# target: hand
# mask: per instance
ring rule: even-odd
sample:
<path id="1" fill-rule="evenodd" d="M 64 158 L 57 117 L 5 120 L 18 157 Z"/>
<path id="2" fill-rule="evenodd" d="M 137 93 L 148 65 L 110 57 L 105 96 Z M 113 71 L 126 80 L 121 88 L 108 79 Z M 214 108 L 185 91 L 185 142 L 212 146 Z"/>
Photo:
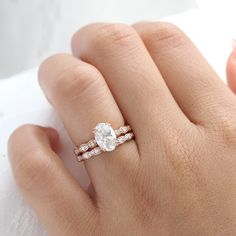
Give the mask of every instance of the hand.
<path id="1" fill-rule="evenodd" d="M 32 207 L 50 235 L 64 235 L 68 236 L 87 235 L 142 235 L 178 235 L 183 236 L 236 235 L 236 97 L 218 77 L 187 36 L 176 27 L 166 23 L 140 23 L 132 26 L 117 24 L 92 24 L 82 29 L 74 35 L 72 42 L 73 56 L 64 54 L 56 55 L 48 59 L 41 65 L 39 73 L 39 82 L 45 94 L 60 116 L 73 142 L 77 145 L 90 139 L 92 130 L 98 122 L 110 122 L 114 128 L 126 123 L 130 124 L 135 134 L 135 139 L 120 146 L 112 153 L 105 153 L 85 161 L 85 166 L 92 182 L 89 191 L 84 191 L 67 171 L 56 153 L 59 140 L 56 130 L 30 125 L 20 127 L 14 132 L 9 141 L 9 155 L 15 179 L 26 200 Z"/>

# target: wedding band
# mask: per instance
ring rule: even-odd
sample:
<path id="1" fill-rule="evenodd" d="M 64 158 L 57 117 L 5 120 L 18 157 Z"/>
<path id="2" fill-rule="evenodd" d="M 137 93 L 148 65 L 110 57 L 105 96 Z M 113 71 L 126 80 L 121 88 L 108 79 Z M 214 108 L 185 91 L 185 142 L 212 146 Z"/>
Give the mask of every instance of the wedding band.
<path id="1" fill-rule="evenodd" d="M 74 149 L 74 153 L 76 156 L 78 161 L 83 161 L 89 159 L 94 156 L 101 154 L 103 152 L 110 152 L 115 150 L 117 146 L 118 146 L 129 140 L 133 139 L 134 135 L 130 126 L 128 125 L 119 127 L 118 129 L 114 130 L 109 123 L 100 123 L 98 124 L 97 124 L 93 131 L 94 135 L 94 138 L 90 140 L 86 143 L 84 143 L 80 145 Z"/>

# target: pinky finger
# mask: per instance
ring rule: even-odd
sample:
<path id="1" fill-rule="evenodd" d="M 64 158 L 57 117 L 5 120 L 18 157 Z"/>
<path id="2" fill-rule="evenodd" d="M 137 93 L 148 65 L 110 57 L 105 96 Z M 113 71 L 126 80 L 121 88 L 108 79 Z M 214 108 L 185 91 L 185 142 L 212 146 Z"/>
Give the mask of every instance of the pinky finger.
<path id="1" fill-rule="evenodd" d="M 62 162 L 54 151 L 58 138 L 56 131 L 50 128 L 43 128 L 38 126 L 26 125 L 17 129 L 11 136 L 9 140 L 9 156 L 15 180 L 27 202 L 29 203 L 36 213 L 39 219 L 50 235 L 90 235 L 92 229 L 91 225 L 95 225 L 96 212 L 91 199 L 88 195 L 68 172 L 65 168 Z"/>

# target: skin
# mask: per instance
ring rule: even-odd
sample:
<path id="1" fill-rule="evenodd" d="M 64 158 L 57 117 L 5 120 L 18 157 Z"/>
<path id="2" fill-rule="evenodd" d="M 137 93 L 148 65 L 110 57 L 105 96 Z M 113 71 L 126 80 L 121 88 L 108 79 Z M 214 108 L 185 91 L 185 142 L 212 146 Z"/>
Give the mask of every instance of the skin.
<path id="1" fill-rule="evenodd" d="M 39 71 L 39 82 L 46 96 L 60 116 L 73 142 L 78 145 L 90 139 L 92 130 L 98 122 L 110 122 L 114 128 L 126 123 L 131 125 L 136 139 L 122 145 L 111 153 L 106 153 L 84 162 L 86 168 L 91 180 L 89 191 L 84 191 L 66 169 L 57 154 L 60 143 L 57 132 L 53 129 L 31 125 L 25 125 L 17 129 L 9 139 L 9 156 L 16 181 L 25 199 L 31 206 L 50 235 L 54 236 L 101 235 L 106 236 L 127 235 L 131 236 L 156 235 L 202 236 L 207 235 L 236 235 L 236 229 L 236 111 L 236 97 L 212 69 L 188 37 L 179 29 L 172 24 L 142 22 L 132 26 L 117 24 L 96 23 L 85 27 L 74 34 L 72 41 L 72 55 L 66 54 L 55 55 L 43 62 Z M 227 66 L 230 87 L 236 92 L 236 74 L 233 68 L 236 61 L 232 53 Z"/>
<path id="2" fill-rule="evenodd" d="M 236 42 L 234 39 L 233 42 L 233 51 L 230 55 L 227 63 L 227 74 L 228 84 L 231 89 L 235 94 L 236 92 Z"/>

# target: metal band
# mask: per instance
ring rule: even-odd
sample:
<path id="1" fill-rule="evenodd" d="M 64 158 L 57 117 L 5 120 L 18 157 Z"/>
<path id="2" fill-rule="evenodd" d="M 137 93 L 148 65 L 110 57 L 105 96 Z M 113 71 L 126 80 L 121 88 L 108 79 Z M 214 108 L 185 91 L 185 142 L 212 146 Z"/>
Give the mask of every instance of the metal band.
<path id="1" fill-rule="evenodd" d="M 89 159 L 93 156 L 95 156 L 101 154 L 102 152 L 109 151 L 113 151 L 116 147 L 125 142 L 132 139 L 135 135 L 131 132 L 131 127 L 128 125 L 119 127 L 118 129 L 114 130 L 113 129 L 109 123 L 100 123 L 94 128 L 94 132 L 93 132 L 95 136 L 96 137 L 90 140 L 86 143 L 79 145 L 79 147 L 75 147 L 74 152 L 74 153 L 77 157 L 78 161 L 81 161 Z M 103 148 L 102 141 L 104 141 L 106 145 L 106 137 L 108 142 L 111 140 L 111 144 L 110 150 L 109 149 L 107 150 Z"/>

